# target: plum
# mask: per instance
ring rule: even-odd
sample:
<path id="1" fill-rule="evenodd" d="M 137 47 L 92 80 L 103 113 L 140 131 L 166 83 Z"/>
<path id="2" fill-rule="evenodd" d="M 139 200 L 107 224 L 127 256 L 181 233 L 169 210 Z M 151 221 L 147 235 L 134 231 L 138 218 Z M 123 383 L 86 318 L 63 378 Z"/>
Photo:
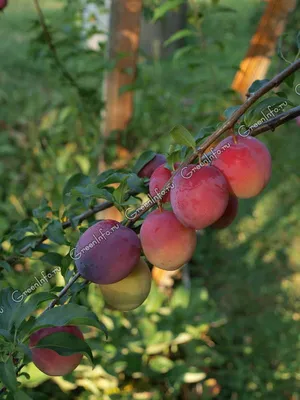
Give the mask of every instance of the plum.
<path id="1" fill-rule="evenodd" d="M 140 259 L 141 247 L 140 240 L 134 231 L 122 225 L 118 222 L 114 220 L 103 220 L 88 228 L 80 238 L 76 246 L 75 253 L 73 257 L 77 268 L 82 277 L 92 282 L 100 284 L 111 284 L 119 281 L 128 276 Z"/>

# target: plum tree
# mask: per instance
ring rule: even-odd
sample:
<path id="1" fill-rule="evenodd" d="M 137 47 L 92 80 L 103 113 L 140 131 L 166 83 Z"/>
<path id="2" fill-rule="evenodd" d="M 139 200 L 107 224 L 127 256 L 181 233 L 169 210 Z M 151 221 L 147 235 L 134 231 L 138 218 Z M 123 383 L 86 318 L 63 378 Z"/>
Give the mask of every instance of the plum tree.
<path id="1" fill-rule="evenodd" d="M 155 170 L 157 168 L 161 165 L 166 163 L 166 157 L 162 154 L 156 154 L 154 158 L 147 163 L 139 172 L 138 175 L 140 177 L 145 177 L 150 178 L 152 174 Z"/>
<path id="2" fill-rule="evenodd" d="M 141 228 L 140 235 L 143 250 L 146 257 L 152 264 L 159 268 L 167 270 L 174 270 L 180 268 L 191 259 L 196 246 L 196 235 L 195 231 L 182 225 L 178 220 L 172 211 L 162 210 L 164 211 L 156 210 L 148 214 Z"/>
<path id="3" fill-rule="evenodd" d="M 149 184 L 149 191 L 152 197 L 153 197 L 157 196 L 171 177 L 172 174 L 170 170 L 163 165 L 162 165 L 157 168 L 156 169 L 151 176 Z M 169 202 L 170 200 L 170 191 L 167 191 L 165 195 L 162 197 L 161 201 L 162 203 Z"/>
<path id="4" fill-rule="evenodd" d="M 218 229 L 222 229 L 228 227 L 234 220 L 238 212 L 238 200 L 235 195 L 230 195 L 229 198 L 228 204 L 224 213 L 219 220 L 217 220 L 213 225 L 212 223 L 212 227 Z"/>
<path id="5" fill-rule="evenodd" d="M 0 11 L 4 9 L 7 5 L 7 0 L 0 0 Z"/>
<path id="6" fill-rule="evenodd" d="M 221 172 L 216 168 L 212 166 L 203 166 L 199 165 L 189 165 L 181 169 L 175 176 L 173 182 L 173 186 L 171 189 L 171 202 L 172 208 L 176 216 L 184 226 L 198 230 L 202 229 L 216 222 L 224 213 L 228 203 L 229 195 L 228 186 L 225 178 Z"/>
<path id="7" fill-rule="evenodd" d="M 138 262 L 140 258 L 141 248 L 140 240 L 134 231 L 122 225 L 118 222 L 114 220 L 105 220 L 97 223 L 89 228 L 80 238 L 76 246 L 74 257 L 78 272 L 86 279 L 99 284 L 111 284 L 119 281 L 127 277 Z"/>
<path id="8" fill-rule="evenodd" d="M 142 258 L 127 277 L 120 281 L 112 284 L 104 285 L 100 285 L 100 288 L 106 303 L 115 309 L 122 311 L 127 311 L 132 310 L 140 306 L 145 301 L 149 294 L 151 287 L 151 274 L 148 266 Z"/>
<path id="9" fill-rule="evenodd" d="M 69 356 L 62 356 L 53 350 L 45 348 L 35 348 L 41 339 L 52 334 L 60 332 L 65 332 L 76 336 L 80 339 L 84 340 L 83 334 L 78 327 L 74 326 L 63 326 L 61 327 L 51 327 L 43 328 L 33 333 L 30 337 L 29 346 L 32 352 L 32 359 L 37 368 L 46 374 L 50 376 L 62 376 L 67 374 L 73 371 L 80 363 L 83 355 L 79 353 L 73 354 Z"/>
<path id="10" fill-rule="evenodd" d="M 213 165 L 219 169 L 225 176 L 228 182 L 231 193 L 240 198 L 250 198 L 259 194 L 265 187 L 269 181 L 271 176 L 271 156 L 266 146 L 254 137 L 243 137 L 239 135 L 234 138 L 230 136 L 224 139 L 214 150 L 217 155 L 217 159 L 213 161 Z"/>

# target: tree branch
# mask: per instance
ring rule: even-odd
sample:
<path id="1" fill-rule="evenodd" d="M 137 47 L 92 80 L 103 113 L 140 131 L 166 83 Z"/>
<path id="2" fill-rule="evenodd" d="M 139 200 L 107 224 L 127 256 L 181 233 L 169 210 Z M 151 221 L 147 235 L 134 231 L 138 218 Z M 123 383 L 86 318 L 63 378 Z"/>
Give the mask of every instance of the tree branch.
<path id="1" fill-rule="evenodd" d="M 72 285 L 77 281 L 80 276 L 79 272 L 78 274 L 77 272 L 74 276 L 68 283 L 61 291 L 58 295 L 57 298 L 52 301 L 48 306 L 44 312 L 54 307 L 59 301 L 67 292 Z M 88 281 L 85 282 L 88 283 Z"/>
<path id="2" fill-rule="evenodd" d="M 75 218 L 74 217 L 74 221 L 80 223 L 85 220 L 92 216 L 101 211 L 103 211 L 113 206 L 113 203 L 111 202 L 106 201 L 106 202 L 99 204 L 84 212 Z M 46 240 L 49 238 L 44 233 L 43 235 L 33 249 L 34 250 L 35 249 Z M 71 220 L 65 221 L 67 222 L 62 223 L 62 227 L 64 230 L 72 226 L 72 224 Z M 24 246 L 20 251 L 21 255 L 27 252 L 31 247 L 30 243 L 29 245 Z"/>
<path id="3" fill-rule="evenodd" d="M 42 28 L 45 36 L 46 41 L 56 63 L 58 68 L 59 68 L 66 80 L 68 80 L 71 85 L 78 91 L 78 92 L 80 96 L 82 91 L 81 89 L 77 84 L 75 80 L 65 67 L 61 61 L 58 55 L 56 48 L 54 44 L 49 30 L 43 13 L 38 0 L 33 0 L 39 19 Z"/>
<path id="4" fill-rule="evenodd" d="M 222 134 L 231 129 L 232 129 L 241 116 L 259 99 L 265 94 L 275 87 L 279 85 L 281 82 L 300 68 L 300 60 L 297 60 L 286 68 L 258 90 L 239 107 L 223 125 L 219 128 L 205 140 L 187 160 L 183 162 L 177 170 L 173 172 L 171 177 L 158 195 L 169 188 L 175 176 L 180 169 L 190 164 L 198 157 L 202 157 L 206 149 L 214 143 Z M 136 216 L 126 221 L 126 226 L 131 226 L 135 222 L 146 212 L 154 206 L 150 203 L 141 210 L 135 213 Z M 267 122 L 270 126 L 271 120 Z M 267 129 L 263 131 L 270 130 L 271 129 Z"/>

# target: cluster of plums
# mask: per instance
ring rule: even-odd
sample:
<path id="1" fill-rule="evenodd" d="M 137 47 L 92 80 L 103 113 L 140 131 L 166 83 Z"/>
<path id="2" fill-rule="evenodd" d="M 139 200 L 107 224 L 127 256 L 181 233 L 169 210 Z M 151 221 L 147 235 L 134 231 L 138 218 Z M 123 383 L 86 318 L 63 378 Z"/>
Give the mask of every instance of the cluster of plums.
<path id="1" fill-rule="evenodd" d="M 107 304 L 114 309 L 128 311 L 136 308 L 142 304 L 148 296 L 151 286 L 151 274 L 148 266 L 141 256 L 142 251 L 151 264 L 165 270 L 174 270 L 180 268 L 190 260 L 196 247 L 196 231 L 207 227 L 224 228 L 231 224 L 237 214 L 238 198 L 248 198 L 258 195 L 268 183 L 271 175 L 271 158 L 267 147 L 260 141 L 252 137 L 230 136 L 221 141 L 214 150 L 218 157 L 209 165 L 194 164 L 182 167 L 175 163 L 176 173 L 169 191 L 161 199 L 162 203 L 170 202 L 173 212 L 160 208 L 149 213 L 142 224 L 139 237 L 134 231 L 113 220 L 100 221 L 86 230 L 77 242 L 75 264 L 82 277 L 99 285 L 100 289 Z M 48 375 L 63 375 L 73 370 L 81 362 L 82 354 L 76 354 L 64 357 L 49 349 L 33 348 L 40 339 L 55 332 L 65 331 L 83 339 L 82 333 L 77 327 L 66 326 L 64 327 L 43 328 L 32 335 L 30 341 L 34 362 L 37 367 Z M 149 188 L 150 194 L 154 197 L 168 182 L 172 173 L 166 166 L 166 158 L 158 153 L 139 173 L 140 177 L 150 177 Z"/>
<path id="2" fill-rule="evenodd" d="M 224 228 L 232 223 L 237 213 L 238 205 L 238 198 L 248 198 L 258 195 L 268 183 L 271 175 L 271 158 L 267 147 L 260 141 L 252 137 L 230 136 L 221 141 L 213 152 L 218 155 L 210 165 L 193 164 L 183 167 L 175 164 L 176 173 L 171 186 L 161 198 L 161 203 L 171 202 L 172 211 L 160 208 L 149 213 L 142 224 L 139 237 L 134 231 L 113 220 L 100 221 L 86 230 L 77 243 L 76 250 L 78 257 L 75 262 L 78 270 L 82 277 L 99 285 L 106 303 L 113 308 L 122 311 L 129 311 L 141 305 L 148 296 L 151 286 L 151 275 L 147 264 L 141 257 L 141 250 L 149 262 L 159 268 L 166 270 L 174 270 L 180 268 L 191 259 L 196 246 L 196 231 L 207 227 Z M 166 166 L 166 158 L 158 153 L 139 173 L 139 177 L 149 177 L 149 193 L 154 197 L 161 191 L 169 180 L 172 173 Z"/>

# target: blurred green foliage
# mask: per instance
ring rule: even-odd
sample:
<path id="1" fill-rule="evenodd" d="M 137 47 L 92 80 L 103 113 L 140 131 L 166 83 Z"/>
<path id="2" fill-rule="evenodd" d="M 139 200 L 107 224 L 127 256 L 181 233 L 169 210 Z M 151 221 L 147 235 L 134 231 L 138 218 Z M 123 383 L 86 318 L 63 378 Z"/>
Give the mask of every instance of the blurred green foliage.
<path id="1" fill-rule="evenodd" d="M 85 332 L 97 366 L 93 371 L 86 359 L 70 377 L 49 379 L 31 364 L 24 369 L 32 378 L 21 377 L 26 392 L 34 399 L 149 399 L 158 400 L 182 398 L 265 400 L 298 399 L 300 377 L 299 325 L 300 317 L 299 291 L 300 287 L 300 230 L 299 129 L 293 120 L 286 126 L 264 136 L 273 156 L 273 177 L 267 189 L 259 198 L 240 202 L 239 216 L 231 227 L 218 233 L 208 229 L 199 235 L 198 248 L 189 268 L 192 283 L 190 291 L 178 282 L 171 298 L 161 292 L 153 284 L 151 295 L 144 305 L 132 313 L 120 313 L 105 308 L 98 290 L 93 284 L 83 290 L 79 283 L 72 288 L 72 300 L 92 309 L 109 330 L 109 341 L 93 329 Z M 72 270 L 68 244 L 76 242 L 80 231 L 69 230 L 64 237 L 59 220 L 65 217 L 73 217 L 92 205 L 101 180 L 97 179 L 99 157 L 104 157 L 109 165 L 116 159 L 117 150 L 114 134 L 105 142 L 101 133 L 102 113 L 104 105 L 101 93 L 104 72 L 113 66 L 105 60 L 105 45 L 97 53 L 83 46 L 80 25 L 81 2 L 50 0 L 41 2 L 62 62 L 76 81 L 76 88 L 65 79 L 51 57 L 32 5 L 20 0 L 14 0 L 0 17 L 0 56 L 1 61 L 0 80 L 0 183 L 0 233 L 3 238 L 1 249 L 4 255 L 10 254 L 9 234 L 12 226 L 19 223 L 10 237 L 17 250 L 29 242 L 34 242 L 45 228 L 56 243 L 45 244 L 39 249 L 44 257 L 28 259 L 11 271 L 9 266 L 2 264 L 0 288 L 10 286 L 21 291 L 26 290 L 37 275 L 61 263 L 63 275 L 57 275 L 42 290 L 55 292 L 71 277 Z M 121 137 L 121 143 L 135 156 L 147 149 L 165 152 L 169 149 L 170 138 L 167 134 L 174 125 L 181 124 L 197 135 L 201 129 L 222 121 L 224 110 L 241 102 L 229 87 L 255 29 L 263 7 L 260 1 L 198 1 L 192 1 L 187 30 L 168 42 L 184 37 L 185 46 L 176 51 L 171 59 L 150 59 L 141 53 L 135 91 L 135 113 L 131 124 Z M 299 5 L 291 18 L 279 53 L 294 54 L 296 32 L 299 28 Z M 79 184 L 85 191 L 80 193 L 83 200 L 76 205 L 62 196 L 67 180 L 77 172 L 76 184 L 72 183 L 69 189 Z M 147 16 L 161 18 L 164 12 L 159 2 L 147 1 Z M 282 85 L 282 89 L 295 104 L 299 104 L 299 96 L 294 92 L 297 76 L 293 85 Z M 285 62 L 280 58 L 274 58 L 270 75 L 285 67 Z M 108 190 L 104 197 L 109 199 L 113 192 Z M 30 232 L 31 236 L 24 238 L 24 232 Z"/>

